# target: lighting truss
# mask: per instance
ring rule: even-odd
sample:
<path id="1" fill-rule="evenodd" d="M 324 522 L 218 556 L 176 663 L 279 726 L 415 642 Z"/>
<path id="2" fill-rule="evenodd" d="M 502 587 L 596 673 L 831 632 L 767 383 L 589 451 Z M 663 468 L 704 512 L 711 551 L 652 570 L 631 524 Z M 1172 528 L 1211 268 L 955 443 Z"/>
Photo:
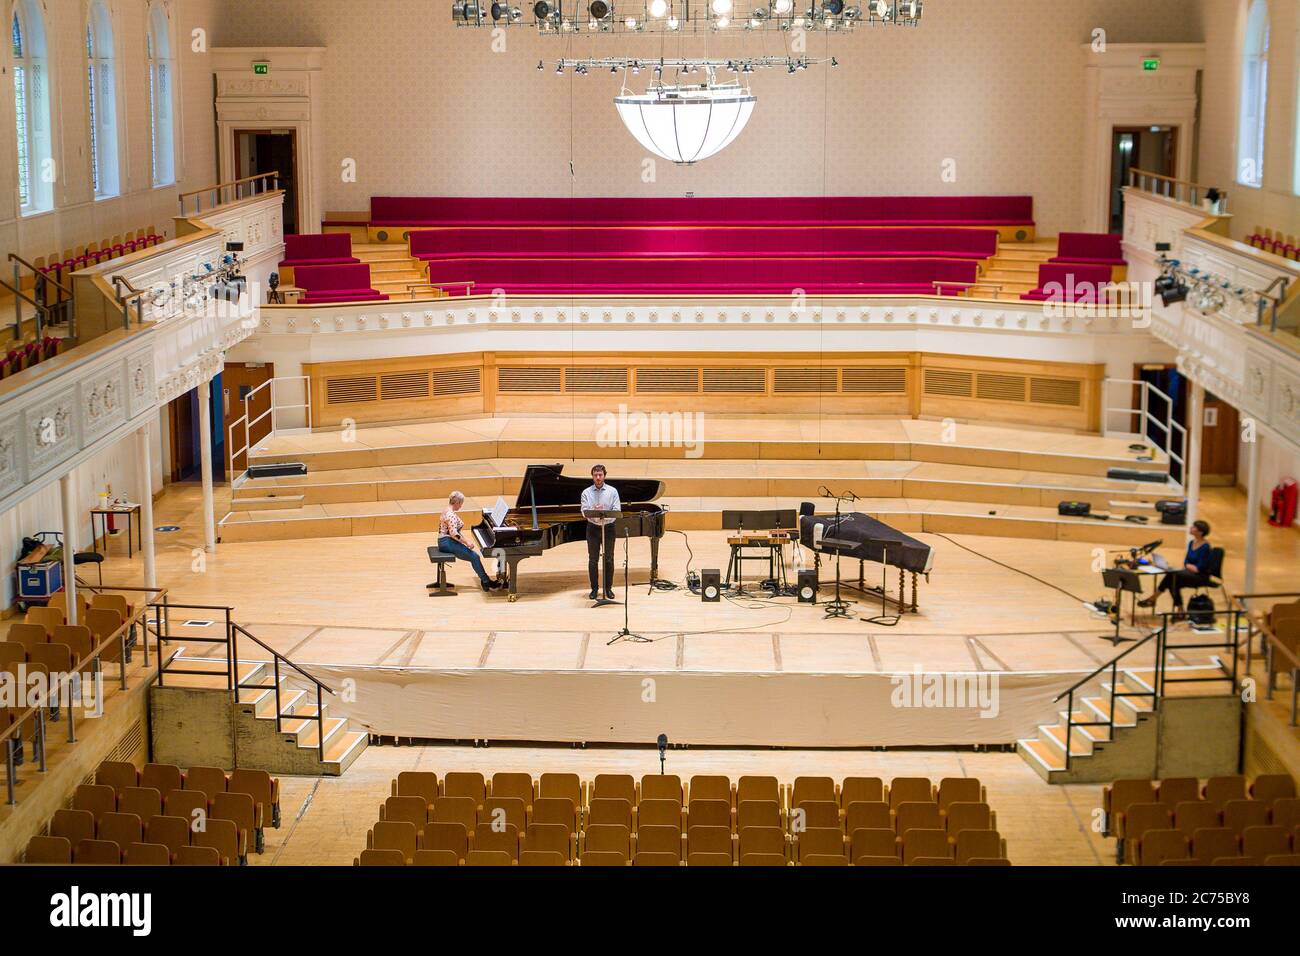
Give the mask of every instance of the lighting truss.
<path id="1" fill-rule="evenodd" d="M 923 0 L 870 0 L 860 5 L 838 0 L 667 0 L 540 0 L 518 6 L 498 0 L 455 0 L 452 5 L 452 21 L 456 26 L 474 28 L 531 27 L 546 35 L 601 34 L 660 34 L 735 31 L 782 31 L 801 30 L 852 31 L 858 26 L 918 26 L 922 15 Z"/>

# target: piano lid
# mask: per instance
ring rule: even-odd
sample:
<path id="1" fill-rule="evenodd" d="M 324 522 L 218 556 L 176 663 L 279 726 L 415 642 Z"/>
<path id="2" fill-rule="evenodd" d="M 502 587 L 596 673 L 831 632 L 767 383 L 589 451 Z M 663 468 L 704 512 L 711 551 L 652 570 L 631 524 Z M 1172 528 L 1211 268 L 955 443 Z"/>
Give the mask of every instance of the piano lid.
<path id="1" fill-rule="evenodd" d="M 518 492 L 515 509 L 526 509 L 532 506 L 575 506 L 579 504 L 582 492 L 592 484 L 590 476 L 567 476 L 562 474 L 564 465 L 558 464 L 534 464 L 527 467 Z M 663 495 L 663 482 L 651 479 L 636 479 L 607 476 L 607 483 L 617 489 L 622 504 L 649 503 Z"/>

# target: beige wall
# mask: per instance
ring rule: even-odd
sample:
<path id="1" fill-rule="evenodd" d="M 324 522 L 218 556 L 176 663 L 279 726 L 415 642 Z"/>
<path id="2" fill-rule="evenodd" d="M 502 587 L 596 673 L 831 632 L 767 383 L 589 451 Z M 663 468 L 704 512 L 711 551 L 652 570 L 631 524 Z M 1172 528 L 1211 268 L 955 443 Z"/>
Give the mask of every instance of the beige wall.
<path id="1" fill-rule="evenodd" d="M 1263 189 L 1252 189 L 1236 182 L 1241 53 L 1249 0 L 1205 0 L 1205 22 L 1214 25 L 1207 33 L 1206 63 L 1203 79 L 1199 182 L 1228 188 L 1233 237 L 1241 239 L 1259 225 L 1290 234 L 1300 233 L 1300 198 L 1296 194 L 1295 171 L 1296 120 L 1300 23 L 1300 3 L 1295 0 L 1270 0 L 1271 23 L 1268 103 Z"/>
<path id="2" fill-rule="evenodd" d="M 655 183 L 641 182 L 643 152 L 620 124 L 611 101 L 620 86 L 614 76 L 560 77 L 534 68 L 563 54 L 558 40 L 512 28 L 504 54 L 489 51 L 490 32 L 452 28 L 449 0 L 228 0 L 217 45 L 326 46 L 325 210 L 366 209 L 371 194 L 458 195 L 660 195 L 1033 193 L 1042 233 L 1077 227 L 1082 215 L 1083 44 L 1099 26 L 1111 42 L 1201 41 L 1200 0 L 1010 0 L 994 3 L 965 0 L 928 0 L 921 28 L 863 29 L 830 42 L 840 67 L 787 74 L 756 73 L 757 109 L 747 129 L 730 149 L 695 167 L 680 169 L 660 161 Z M 567 55 L 617 53 L 609 38 L 577 42 Z M 657 40 L 640 36 L 620 49 L 650 57 L 660 48 Z M 709 51 L 737 54 L 761 48 L 738 37 Z M 357 183 L 342 183 L 338 170 L 346 157 L 357 160 Z M 957 182 L 942 182 L 941 166 L 949 158 L 956 161 Z M 811 55 L 826 53 L 827 35 L 815 34 L 808 45 Z M 781 40 L 772 33 L 761 50 L 775 53 Z"/>
<path id="3" fill-rule="evenodd" d="M 182 189 L 210 185 L 215 174 L 212 78 L 206 54 L 192 51 L 192 30 L 203 28 L 210 43 L 221 0 L 166 0 L 172 26 L 177 96 L 176 171 L 180 185 L 152 187 L 147 71 L 145 66 L 146 0 L 108 0 L 113 19 L 118 75 L 118 125 L 122 193 L 118 197 L 95 201 L 91 182 L 85 52 L 86 0 L 44 0 L 48 55 L 50 63 L 53 148 L 58 178 L 54 186 L 54 210 L 30 216 L 17 216 L 15 123 L 11 81 L 11 44 L 3 44 L 4 94 L 0 101 L 0 185 L 0 249 L 33 258 L 152 225 L 173 234 L 171 218 L 179 208 L 175 198 Z M 13 7 L 11 0 L 2 0 L 6 32 Z"/>

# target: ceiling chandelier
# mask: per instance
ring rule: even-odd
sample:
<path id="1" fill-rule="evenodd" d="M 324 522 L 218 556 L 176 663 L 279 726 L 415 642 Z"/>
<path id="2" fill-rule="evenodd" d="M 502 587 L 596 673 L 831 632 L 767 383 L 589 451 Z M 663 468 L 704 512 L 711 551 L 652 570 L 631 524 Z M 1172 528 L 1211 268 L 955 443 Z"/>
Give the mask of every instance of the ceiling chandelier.
<path id="1" fill-rule="evenodd" d="M 635 0 L 625 3 L 614 0 L 536 0 L 527 10 L 503 0 L 457 0 L 452 5 L 452 22 L 459 27 L 506 27 L 516 25 L 535 27 L 540 33 L 560 36 L 578 33 L 658 33 L 717 32 L 735 28 L 745 30 L 810 30 L 851 31 L 857 24 L 917 26 L 922 16 L 923 0 L 870 0 L 861 6 L 840 0 L 806 0 L 806 9 L 800 9 L 800 0 L 761 0 L 746 12 L 747 0 Z"/>

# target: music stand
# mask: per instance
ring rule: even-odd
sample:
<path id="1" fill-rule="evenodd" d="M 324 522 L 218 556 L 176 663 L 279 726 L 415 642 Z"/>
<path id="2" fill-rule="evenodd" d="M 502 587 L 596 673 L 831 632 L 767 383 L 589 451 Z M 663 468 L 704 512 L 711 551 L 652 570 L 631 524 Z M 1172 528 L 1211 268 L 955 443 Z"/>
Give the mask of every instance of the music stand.
<path id="1" fill-rule="evenodd" d="M 604 525 L 601 526 L 601 546 L 598 558 L 597 574 L 598 578 L 597 599 L 592 608 L 614 605 L 618 602 L 605 598 L 604 578 L 603 571 L 605 560 L 605 544 Z M 623 516 L 623 511 L 617 511 L 594 509 L 583 509 L 582 514 L 587 519 L 613 518 L 615 523 Z"/>
<path id="2" fill-rule="evenodd" d="M 1102 570 L 1104 586 L 1115 590 L 1115 633 L 1110 639 L 1114 647 L 1119 643 L 1134 640 L 1133 638 L 1124 638 L 1120 634 L 1122 611 L 1122 593 L 1126 591 L 1132 594 L 1134 618 L 1136 606 L 1137 595 L 1143 593 L 1140 577 L 1137 572 L 1120 568 L 1111 568 Z"/>

